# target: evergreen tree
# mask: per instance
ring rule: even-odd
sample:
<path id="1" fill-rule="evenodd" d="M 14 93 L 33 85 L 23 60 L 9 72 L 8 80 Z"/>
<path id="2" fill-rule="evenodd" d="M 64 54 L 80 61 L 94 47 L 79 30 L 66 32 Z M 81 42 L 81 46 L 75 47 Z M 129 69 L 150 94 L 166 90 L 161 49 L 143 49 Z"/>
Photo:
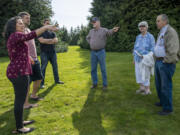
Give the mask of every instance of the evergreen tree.
<path id="1" fill-rule="evenodd" d="M 169 17 L 170 23 L 177 31 L 180 35 L 180 17 L 179 19 L 180 11 L 180 1 L 178 0 L 94 0 L 92 3 L 92 7 L 90 10 L 92 17 L 96 16 L 100 18 L 102 27 L 111 28 L 115 26 L 119 26 L 120 28 L 119 32 L 113 35 L 112 37 L 108 38 L 107 43 L 106 50 L 111 51 L 131 51 L 134 45 L 135 40 L 136 36 L 140 33 L 137 26 L 139 22 L 144 20 L 148 22 L 149 26 L 149 32 L 153 34 L 155 38 L 156 38 L 159 31 L 157 30 L 156 25 L 156 17 L 160 14 L 167 14 Z M 84 29 L 81 30 L 84 31 L 79 33 L 87 32 L 85 33 L 87 34 L 80 34 L 80 37 L 81 41 L 85 40 L 86 36 L 89 32 Z M 88 46 L 84 45 L 83 46 L 81 42 L 79 42 L 83 48 L 88 48 Z M 87 29 L 88 29 L 92 28 L 90 24 L 89 24 Z M 89 19 L 90 20 L 91 16 Z"/>
<path id="2" fill-rule="evenodd" d="M 4 27 L 4 26 L 8 19 L 15 16 L 20 12 L 25 11 L 30 13 L 31 15 L 31 23 L 30 27 L 32 30 L 40 27 L 41 25 L 42 27 L 42 20 L 44 20 L 46 18 L 50 18 L 53 14 L 52 8 L 51 5 L 51 0 L 2 0 L 0 3 L 0 9 L 1 7 L 0 14 L 0 51 L 0 56 L 7 55 L 7 51 L 5 47 L 4 38 L 3 40 L 2 34 Z"/>

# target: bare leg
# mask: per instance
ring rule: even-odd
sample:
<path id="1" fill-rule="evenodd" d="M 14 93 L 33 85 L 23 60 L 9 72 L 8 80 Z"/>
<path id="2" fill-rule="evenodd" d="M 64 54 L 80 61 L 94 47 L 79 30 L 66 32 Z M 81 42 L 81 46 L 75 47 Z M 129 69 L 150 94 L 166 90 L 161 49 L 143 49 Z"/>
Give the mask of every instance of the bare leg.
<path id="1" fill-rule="evenodd" d="M 38 97 L 37 94 L 38 90 L 40 86 L 40 84 L 42 80 L 36 80 L 38 81 L 34 81 L 33 84 L 33 89 L 31 97 L 33 98 L 37 98 Z"/>
<path id="2" fill-rule="evenodd" d="M 28 109 L 33 107 L 37 107 L 39 105 L 35 104 L 30 104 L 29 101 L 29 96 L 30 88 L 30 84 L 28 87 L 28 90 L 26 98 L 24 105 L 24 109 Z"/>
<path id="3" fill-rule="evenodd" d="M 28 91 L 26 97 L 25 103 L 24 104 L 24 108 L 25 108 L 30 105 L 29 101 L 29 97 L 30 85 L 28 87 Z"/>

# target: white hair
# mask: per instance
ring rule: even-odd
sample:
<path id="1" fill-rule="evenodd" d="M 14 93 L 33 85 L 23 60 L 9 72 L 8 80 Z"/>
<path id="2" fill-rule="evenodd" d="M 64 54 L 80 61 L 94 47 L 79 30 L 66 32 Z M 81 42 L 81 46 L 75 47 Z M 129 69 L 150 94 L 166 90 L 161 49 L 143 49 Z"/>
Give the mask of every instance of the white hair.
<path id="1" fill-rule="evenodd" d="M 145 21 L 143 21 L 139 23 L 138 26 L 138 27 L 143 26 L 145 26 L 147 29 L 149 27 L 147 22 Z"/>

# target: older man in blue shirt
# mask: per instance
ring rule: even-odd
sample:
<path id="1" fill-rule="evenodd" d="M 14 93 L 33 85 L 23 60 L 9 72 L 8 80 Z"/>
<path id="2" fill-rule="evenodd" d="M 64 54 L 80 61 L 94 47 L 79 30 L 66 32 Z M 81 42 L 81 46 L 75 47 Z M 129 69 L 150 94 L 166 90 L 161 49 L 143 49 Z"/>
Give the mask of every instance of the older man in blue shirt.
<path id="1" fill-rule="evenodd" d="M 172 97 L 172 78 L 174 74 L 176 66 L 176 64 L 179 59 L 178 53 L 179 51 L 179 40 L 177 32 L 169 25 L 169 21 L 167 15 L 163 14 L 158 16 L 156 22 L 158 29 L 160 29 L 160 33 L 159 33 L 157 42 L 155 46 L 154 52 L 155 58 L 156 56 L 155 71 L 155 80 L 157 93 L 160 101 L 154 105 L 161 107 L 162 105 L 162 111 L 158 112 L 159 115 L 168 115 L 172 113 L 173 112 Z"/>

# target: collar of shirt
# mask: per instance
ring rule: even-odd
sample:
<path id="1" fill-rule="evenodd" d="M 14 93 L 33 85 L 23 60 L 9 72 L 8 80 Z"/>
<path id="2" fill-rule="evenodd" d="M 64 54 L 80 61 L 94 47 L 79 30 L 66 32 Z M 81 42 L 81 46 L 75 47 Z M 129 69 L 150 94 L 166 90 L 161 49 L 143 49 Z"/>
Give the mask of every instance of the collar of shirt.
<path id="1" fill-rule="evenodd" d="M 94 28 L 94 31 L 98 31 L 102 28 L 100 26 L 98 29 Z"/>
<path id="2" fill-rule="evenodd" d="M 169 25 L 165 25 L 160 31 L 160 34 L 163 35 L 166 33 L 168 26 Z"/>
<path id="3" fill-rule="evenodd" d="M 147 38 L 148 34 L 148 32 L 143 36 L 141 33 L 140 36 L 142 38 Z"/>

